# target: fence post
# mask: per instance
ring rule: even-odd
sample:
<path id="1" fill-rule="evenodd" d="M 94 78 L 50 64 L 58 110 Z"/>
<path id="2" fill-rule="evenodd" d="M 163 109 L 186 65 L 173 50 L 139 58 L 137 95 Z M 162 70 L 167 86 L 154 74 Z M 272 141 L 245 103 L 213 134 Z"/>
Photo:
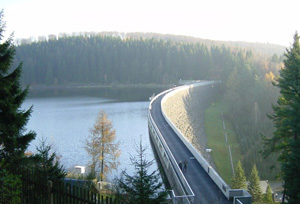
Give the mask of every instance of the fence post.
<path id="1" fill-rule="evenodd" d="M 52 189 L 53 185 L 52 181 L 48 181 L 48 204 L 53 204 L 53 196 Z"/>

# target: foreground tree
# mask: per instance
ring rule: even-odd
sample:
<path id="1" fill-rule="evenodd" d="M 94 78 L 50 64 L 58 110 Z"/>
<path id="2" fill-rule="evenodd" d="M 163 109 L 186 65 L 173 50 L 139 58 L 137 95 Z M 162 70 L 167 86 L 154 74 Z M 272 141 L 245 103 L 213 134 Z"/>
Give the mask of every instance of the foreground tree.
<path id="1" fill-rule="evenodd" d="M 239 160 L 235 168 L 235 174 L 233 178 L 232 179 L 232 189 L 247 189 L 246 180 L 246 178 L 244 170 L 240 161 Z"/>
<path id="2" fill-rule="evenodd" d="M 285 190 L 284 192 L 286 195 L 288 202 L 293 204 L 295 203 L 299 203 L 300 197 L 300 191 L 299 193 L 300 185 L 299 173 L 300 171 L 300 139 L 296 139 L 295 141 L 291 141 L 294 139 L 291 139 L 290 144 L 290 151 L 285 163 L 282 164 L 283 177 L 282 175 L 282 177 L 284 181 L 284 186 Z"/>
<path id="3" fill-rule="evenodd" d="M 51 181 L 53 186 L 60 187 L 64 178 L 65 178 L 66 174 L 64 167 L 60 164 L 59 159 L 55 152 L 52 151 L 51 145 L 46 144 L 46 140 L 43 139 L 40 144 L 40 145 L 36 147 L 36 154 L 31 153 L 27 153 L 29 160 L 27 166 L 26 164 L 26 169 L 33 173 L 29 180 L 34 183 L 39 185 L 34 185 L 29 188 L 24 188 L 22 194 L 36 199 L 36 194 L 44 198 L 47 198 L 48 194 L 47 190 L 44 188 L 40 188 L 43 186 L 47 186 L 49 181 Z"/>
<path id="4" fill-rule="evenodd" d="M 16 165 L 21 163 L 25 157 L 24 158 L 24 153 L 28 146 L 30 142 L 34 139 L 36 134 L 32 131 L 25 133 L 25 127 L 30 116 L 32 108 L 28 109 L 27 111 L 21 110 L 21 106 L 26 96 L 28 91 L 28 87 L 23 91 L 20 85 L 21 69 L 22 65 L 20 63 L 18 67 L 11 71 L 10 70 L 15 53 L 15 49 L 12 43 L 12 35 L 6 40 L 0 44 L 0 158 L 4 158 L 6 162 L 12 165 Z M 3 10 L 0 13 L 0 43 L 3 39 L 3 33 L 5 29 L 5 24 L 3 21 Z"/>
<path id="5" fill-rule="evenodd" d="M 0 162 L 0 187 L 1 185 L 0 192 L 0 203 L 6 203 L 17 204 L 21 203 L 21 193 L 22 185 L 20 176 L 14 174 L 9 172 L 7 169 L 10 169 L 6 166 L 8 166 L 5 162 L 3 158 Z"/>
<path id="6" fill-rule="evenodd" d="M 296 178 L 300 170 L 300 137 L 299 139 L 300 133 L 300 46 L 298 32 L 294 36 L 294 42 L 292 48 L 288 49 L 285 54 L 284 67 L 280 71 L 280 76 L 274 83 L 275 86 L 279 87 L 280 91 L 280 95 L 277 101 L 277 105 L 272 106 L 274 113 L 269 117 L 273 120 L 276 130 L 272 138 L 264 138 L 264 147 L 265 145 L 264 155 L 268 156 L 272 153 L 278 153 L 278 161 L 282 163 L 281 173 L 284 183 L 285 193 L 288 199 L 289 203 L 298 203 L 300 198 L 300 180 Z"/>
<path id="7" fill-rule="evenodd" d="M 143 203 L 152 204 L 161 203 L 166 202 L 166 200 L 168 193 L 165 191 L 158 192 L 162 189 L 163 184 L 159 181 L 160 177 L 158 171 L 158 170 L 153 171 L 152 173 L 148 174 L 148 168 L 152 165 L 154 161 L 150 161 L 146 160 L 145 155 L 146 148 L 142 147 L 142 142 L 140 142 L 139 146 L 136 147 L 137 157 L 131 157 L 131 163 L 135 168 L 135 172 L 133 176 L 131 176 L 124 171 L 123 171 L 120 179 L 117 179 L 117 185 L 120 189 L 121 192 L 125 193 L 128 198 L 128 203 L 133 204 L 145 204 Z"/>
<path id="8" fill-rule="evenodd" d="M 260 180 L 257 169 L 255 163 L 251 171 L 251 173 L 249 179 L 248 190 L 251 195 L 254 202 L 261 202 L 263 197 L 263 196 L 259 181 L 261 181 Z"/>
<path id="9" fill-rule="evenodd" d="M 93 129 L 90 130 L 91 134 L 90 133 L 89 137 L 86 142 L 85 148 L 87 152 L 91 157 L 92 161 L 91 160 L 90 166 L 92 177 L 96 177 L 97 173 L 96 173 L 99 168 L 100 170 L 100 181 L 104 180 L 106 174 L 107 174 L 112 170 L 116 170 L 119 163 L 118 159 L 120 155 L 119 142 L 115 142 L 116 133 L 112 126 L 112 122 L 108 118 L 107 114 L 103 111 L 100 111 L 97 119 L 94 125 Z"/>
<path id="10" fill-rule="evenodd" d="M 40 146 L 36 147 L 37 153 L 31 157 L 33 159 L 34 163 L 34 168 L 37 174 L 44 178 L 46 182 L 49 180 L 55 183 L 63 180 L 67 174 L 65 168 L 60 164 L 59 159 L 59 158 L 55 152 L 51 152 L 52 146 L 47 144 L 46 145 L 46 140 L 43 139 L 40 144 Z"/>

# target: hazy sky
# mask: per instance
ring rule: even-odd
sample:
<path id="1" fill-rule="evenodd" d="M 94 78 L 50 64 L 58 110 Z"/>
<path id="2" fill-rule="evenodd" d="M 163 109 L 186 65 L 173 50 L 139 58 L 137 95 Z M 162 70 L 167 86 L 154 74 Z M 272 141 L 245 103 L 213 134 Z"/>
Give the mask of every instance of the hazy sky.
<path id="1" fill-rule="evenodd" d="M 63 32 L 70 33 L 75 32 L 88 31 L 149 32 L 183 35 L 215 40 L 223 40 L 257 42 L 277 44 L 290 46 L 293 41 L 293 36 L 296 31 L 300 31 L 300 0 L 201 0 L 0 0 L 0 9 L 4 9 L 5 19 L 7 27 L 7 33 L 15 32 L 15 38 L 27 38 L 31 36 L 37 37 L 41 35 L 56 34 Z"/>

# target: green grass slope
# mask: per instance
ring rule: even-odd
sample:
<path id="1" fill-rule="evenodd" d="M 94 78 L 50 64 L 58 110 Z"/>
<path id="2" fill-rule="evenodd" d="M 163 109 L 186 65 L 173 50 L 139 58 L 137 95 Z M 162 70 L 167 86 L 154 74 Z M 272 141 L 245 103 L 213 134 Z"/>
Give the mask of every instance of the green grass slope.
<path id="1" fill-rule="evenodd" d="M 222 102 L 218 102 L 212 104 L 205 112 L 205 129 L 208 141 L 208 148 L 212 149 L 211 155 L 216 166 L 216 170 L 226 183 L 230 185 L 232 176 L 232 170 L 228 145 L 230 145 L 232 154 L 234 168 L 238 160 L 243 160 L 240 152 L 239 145 L 236 139 L 236 136 L 230 124 L 225 119 L 225 124 L 227 136 L 227 145 L 224 134 L 225 133 L 222 120 L 221 114 L 222 110 L 225 114 L 226 108 Z"/>

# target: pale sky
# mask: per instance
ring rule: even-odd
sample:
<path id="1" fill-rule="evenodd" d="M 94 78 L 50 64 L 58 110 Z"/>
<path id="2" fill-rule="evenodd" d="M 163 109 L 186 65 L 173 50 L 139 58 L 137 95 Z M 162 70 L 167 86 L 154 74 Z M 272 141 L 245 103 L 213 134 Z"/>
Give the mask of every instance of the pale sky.
<path id="1" fill-rule="evenodd" d="M 98 32 L 106 31 L 129 32 L 149 32 L 190 36 L 213 40 L 240 41 L 268 43 L 290 46 L 293 41 L 293 36 L 296 31 L 300 32 L 300 0 L 294 0 L 182 0 L 0 0 L 0 9 L 4 9 L 4 18 L 7 27 L 6 34 L 14 32 L 14 38 L 25 38 L 43 36 L 47 36 L 53 34 L 91 31 Z"/>

